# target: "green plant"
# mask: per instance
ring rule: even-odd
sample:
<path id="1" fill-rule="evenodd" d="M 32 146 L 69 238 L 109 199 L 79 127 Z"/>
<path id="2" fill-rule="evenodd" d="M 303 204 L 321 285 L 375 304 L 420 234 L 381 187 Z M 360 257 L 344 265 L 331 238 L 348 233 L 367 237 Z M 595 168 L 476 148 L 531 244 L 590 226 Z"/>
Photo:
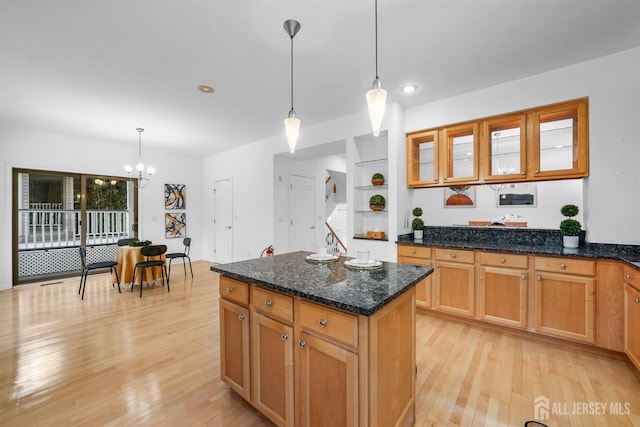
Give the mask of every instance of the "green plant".
<path id="1" fill-rule="evenodd" d="M 152 244 L 153 243 L 149 240 L 143 240 L 141 241 L 130 241 L 128 245 L 133 247 L 137 247 L 148 246 Z"/>
<path id="2" fill-rule="evenodd" d="M 581 231 L 581 223 L 577 220 L 572 218 L 579 213 L 579 209 L 576 205 L 568 204 L 561 207 L 561 214 L 567 218 L 561 221 L 559 228 L 562 235 L 565 236 L 579 236 Z"/>
<path id="3" fill-rule="evenodd" d="M 371 196 L 369 201 L 369 205 L 372 206 L 385 206 L 385 199 L 382 195 L 376 194 L 372 196 Z"/>
<path id="4" fill-rule="evenodd" d="M 384 181 L 384 177 L 383 174 L 379 173 L 374 173 L 372 177 L 372 179 L 383 179 Z"/>
<path id="5" fill-rule="evenodd" d="M 412 212 L 415 217 L 412 222 L 412 229 L 415 230 L 422 230 L 424 227 L 424 221 L 420 218 L 419 218 L 423 213 L 423 209 L 419 207 L 415 207 Z"/>

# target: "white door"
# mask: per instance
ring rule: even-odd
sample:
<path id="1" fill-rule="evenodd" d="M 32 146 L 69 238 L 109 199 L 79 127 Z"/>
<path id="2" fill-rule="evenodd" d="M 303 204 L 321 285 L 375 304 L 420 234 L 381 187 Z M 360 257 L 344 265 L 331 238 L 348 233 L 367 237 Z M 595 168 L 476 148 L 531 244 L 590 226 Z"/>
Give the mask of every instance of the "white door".
<path id="1" fill-rule="evenodd" d="M 290 199 L 289 199 L 291 220 L 290 225 L 290 247 L 291 251 L 305 250 L 306 251 L 315 251 L 315 224 L 314 220 L 315 192 L 315 181 L 313 177 L 307 177 L 296 175 L 291 175 Z"/>
<path id="2" fill-rule="evenodd" d="M 233 261 L 233 208 L 232 179 L 216 181 L 214 185 L 214 261 L 220 263 L 227 263 Z"/>

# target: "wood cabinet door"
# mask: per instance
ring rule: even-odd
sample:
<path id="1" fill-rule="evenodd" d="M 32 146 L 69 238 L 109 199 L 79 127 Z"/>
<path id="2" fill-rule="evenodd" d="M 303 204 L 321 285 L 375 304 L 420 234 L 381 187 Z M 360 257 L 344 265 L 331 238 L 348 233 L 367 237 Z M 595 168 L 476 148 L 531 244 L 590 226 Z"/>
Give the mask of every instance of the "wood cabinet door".
<path id="1" fill-rule="evenodd" d="M 257 408 L 278 426 L 292 426 L 294 422 L 294 374 L 293 370 L 294 346 L 293 328 L 281 322 L 272 319 L 258 312 L 252 312 L 251 348 L 252 352 L 252 401 Z"/>
<path id="2" fill-rule="evenodd" d="M 535 283 L 534 322 L 536 331 L 555 336 L 591 343 L 595 343 L 595 306 L 594 302 L 595 282 L 594 278 L 554 273 L 536 271 Z"/>
<path id="3" fill-rule="evenodd" d="M 475 311 L 475 266 L 472 264 L 467 264 L 444 261 L 437 261 L 435 271 L 435 296 L 434 309 L 473 318 Z"/>
<path id="4" fill-rule="evenodd" d="M 625 352 L 637 368 L 640 369 L 640 291 L 625 283 Z"/>
<path id="5" fill-rule="evenodd" d="M 242 397 L 248 401 L 250 400 L 250 318 L 248 309 L 228 301 L 220 298 L 220 344 L 221 378 L 227 385 Z"/>
<path id="6" fill-rule="evenodd" d="M 525 270 L 487 266 L 481 266 L 479 270 L 478 297 L 478 316 L 482 320 L 519 328 L 526 328 L 527 286 L 527 275 Z"/>
<path id="7" fill-rule="evenodd" d="M 303 426 L 358 426 L 359 413 L 358 382 L 358 355 L 327 341 L 304 332 L 299 333 L 296 366 L 298 425 Z"/>
<path id="8" fill-rule="evenodd" d="M 431 266 L 432 264 L 430 256 L 431 254 L 431 248 L 420 248 L 414 249 L 411 247 L 404 247 L 400 245 L 398 249 L 397 263 L 421 266 Z M 422 308 L 432 308 L 432 274 L 420 281 L 416 286 L 416 306 Z M 422 258 L 417 256 L 421 251 L 429 254 L 429 258 Z M 410 253 L 416 257 L 408 256 L 404 256 L 403 253 Z"/>

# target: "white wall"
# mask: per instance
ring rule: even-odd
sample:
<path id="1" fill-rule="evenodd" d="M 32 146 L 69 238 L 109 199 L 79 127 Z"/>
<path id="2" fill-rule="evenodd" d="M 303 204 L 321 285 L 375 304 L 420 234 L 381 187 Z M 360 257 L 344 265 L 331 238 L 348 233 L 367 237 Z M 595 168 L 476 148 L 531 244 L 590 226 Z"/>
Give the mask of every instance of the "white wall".
<path id="1" fill-rule="evenodd" d="M 0 140 L 2 144 L 2 161 L 3 170 L 0 176 L 0 186 L 3 190 L 0 200 L 0 223 L 11 224 L 12 212 L 12 171 L 13 167 L 67 172 L 126 176 L 122 165 L 137 161 L 138 145 L 120 145 L 103 141 L 87 140 L 67 135 L 15 127 L 3 126 L 0 130 Z M 164 183 L 186 184 L 187 192 L 187 235 L 193 237 L 192 252 L 192 260 L 202 259 L 204 243 L 202 237 L 203 212 L 202 193 L 202 159 L 179 154 L 179 142 L 176 143 L 176 152 L 165 152 L 153 150 L 145 146 L 143 137 L 142 159 L 145 164 L 156 166 L 156 172 L 147 186 L 142 190 L 141 205 L 141 219 L 143 237 L 157 243 L 167 244 L 169 251 L 183 251 L 182 239 L 164 239 Z M 11 251 L 11 236 L 8 231 L 0 242 L 0 289 L 8 289 L 12 286 Z M 137 142 L 137 135 L 133 129 L 131 138 Z"/>
<path id="2" fill-rule="evenodd" d="M 640 244 L 640 227 L 636 226 L 640 206 L 640 47 L 631 50 L 523 79 L 408 109 L 405 111 L 407 132 L 519 110 L 582 97 L 589 96 L 590 174 L 584 181 L 582 201 L 579 205 L 583 212 L 588 241 L 603 243 Z M 558 210 L 562 204 L 574 201 L 579 187 L 569 182 L 554 182 L 552 187 L 545 183 L 538 183 L 540 203 L 537 209 L 527 208 L 526 218 L 532 224 L 556 229 L 562 217 Z M 451 223 L 449 216 L 455 221 L 492 219 L 493 209 L 458 211 L 443 208 L 441 190 L 435 189 L 415 190 L 412 203 L 424 207 L 427 224 Z M 480 200 L 481 205 L 489 206 L 488 202 Z M 487 189 L 478 188 L 478 193 Z"/>
<path id="3" fill-rule="evenodd" d="M 290 178 L 292 174 L 315 178 L 315 236 L 311 247 L 325 244 L 325 204 L 324 200 L 325 194 L 325 180 L 328 175 L 327 169 L 331 169 L 346 172 L 346 157 L 333 155 L 310 160 L 303 160 L 299 161 L 278 156 L 274 157 L 274 204 L 275 226 L 274 245 L 277 253 L 286 253 L 298 248 L 290 248 L 290 222 L 291 218 L 289 206 L 290 184 Z"/>

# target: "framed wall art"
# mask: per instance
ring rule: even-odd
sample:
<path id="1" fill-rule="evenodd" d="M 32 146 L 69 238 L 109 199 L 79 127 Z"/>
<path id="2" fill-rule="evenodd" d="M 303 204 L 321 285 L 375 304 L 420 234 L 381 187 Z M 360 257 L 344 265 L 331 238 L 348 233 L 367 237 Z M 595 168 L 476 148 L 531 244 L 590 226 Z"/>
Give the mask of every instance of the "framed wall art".
<path id="1" fill-rule="evenodd" d="M 165 213 L 165 238 L 182 238 L 186 237 L 186 213 Z"/>
<path id="2" fill-rule="evenodd" d="M 444 188 L 444 208 L 453 208 L 476 207 L 476 198 L 475 187 L 467 185 L 463 186 L 453 186 Z"/>
<path id="3" fill-rule="evenodd" d="M 165 188 L 164 195 L 165 209 L 170 210 L 178 210 L 186 208 L 186 184 L 165 184 L 164 187 Z"/>

